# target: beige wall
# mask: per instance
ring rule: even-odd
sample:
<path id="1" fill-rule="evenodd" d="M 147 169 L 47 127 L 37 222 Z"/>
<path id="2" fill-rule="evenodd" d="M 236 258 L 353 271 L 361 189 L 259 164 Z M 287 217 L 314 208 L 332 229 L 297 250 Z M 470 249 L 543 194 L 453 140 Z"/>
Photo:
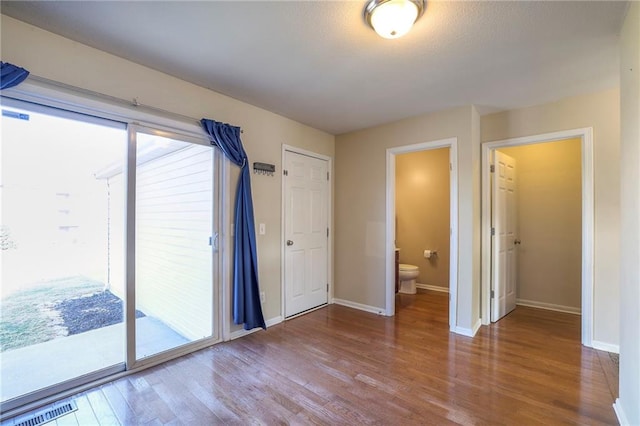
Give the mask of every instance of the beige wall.
<path id="1" fill-rule="evenodd" d="M 400 262 L 415 265 L 420 268 L 420 273 L 417 283 L 449 288 L 449 269 L 450 253 L 449 249 L 450 209 L 450 192 L 449 147 L 432 150 L 396 155 L 396 244 L 400 249 Z M 427 260 L 423 255 L 424 249 L 437 250 L 438 255 Z"/>
<path id="2" fill-rule="evenodd" d="M 621 256 L 620 319 L 621 325 L 620 348 L 620 398 L 617 404 L 625 413 L 628 424 L 640 425 L 640 235 L 640 2 L 631 2 L 621 34 L 621 122 L 621 221 L 622 235 Z"/>
<path id="3" fill-rule="evenodd" d="M 479 122 L 477 111 L 471 105 L 403 120 L 380 126 L 342 135 L 336 136 L 336 193 L 335 216 L 336 222 L 335 297 L 378 308 L 383 312 L 385 305 L 385 249 L 390 247 L 385 246 L 386 194 L 386 149 L 391 148 L 457 137 L 458 151 L 459 252 L 456 326 L 468 331 L 479 324 L 479 286 L 480 216 L 479 131 L 472 135 Z"/>
<path id="4" fill-rule="evenodd" d="M 266 302 L 263 306 L 265 319 L 273 319 L 281 315 L 281 150 L 282 144 L 288 144 L 329 156 L 334 157 L 334 136 L 301 124 L 278 115 L 173 77 L 53 34 L 2 15 L 1 20 L 2 60 L 27 68 L 32 74 L 86 89 L 124 99 L 137 98 L 140 103 L 196 118 L 206 117 L 240 126 L 244 132 L 242 136 L 244 146 L 251 162 L 256 161 L 276 164 L 276 177 L 252 175 L 252 182 L 256 223 L 266 223 L 267 235 L 258 236 L 259 277 L 261 290 L 266 292 Z M 237 167 L 232 167 L 230 188 L 233 203 L 238 172 Z M 229 219 L 233 220 L 232 209 L 228 206 Z"/>
<path id="5" fill-rule="evenodd" d="M 619 345 L 619 278 L 620 206 L 619 202 L 620 168 L 619 150 L 620 146 L 620 128 L 619 89 L 569 98 L 556 102 L 533 107 L 514 110 L 488 115 L 482 117 L 481 136 L 483 142 L 500 140 L 564 130 L 592 127 L 594 141 L 594 197 L 595 201 L 594 224 L 595 228 L 594 237 L 594 286 L 593 301 L 594 341 L 614 346 Z"/>
<path id="6" fill-rule="evenodd" d="M 335 297 L 384 308 L 385 298 L 384 268 L 385 178 L 386 148 L 458 137 L 459 224 L 458 307 L 457 326 L 472 329 L 479 317 L 480 186 L 479 181 L 480 123 L 483 141 L 582 127 L 594 126 L 595 137 L 596 203 L 595 339 L 614 344 L 618 342 L 618 269 L 619 193 L 619 161 L 618 92 L 614 91 L 572 98 L 551 104 L 479 117 L 474 107 L 468 106 L 408 119 L 335 137 L 278 115 L 28 25 L 2 15 L 2 59 L 25 67 L 36 75 L 124 99 L 138 98 L 141 103 L 197 118 L 203 116 L 232 123 L 244 129 L 243 140 L 250 160 L 274 163 L 281 171 L 281 144 L 286 143 L 333 157 L 335 140 L 335 182 L 339 182 L 335 190 Z M 261 287 L 266 293 L 265 315 L 266 319 L 278 317 L 281 311 L 280 230 L 281 203 L 272 201 L 281 199 L 281 177 L 252 177 L 256 222 L 267 223 L 267 235 L 258 237 Z M 233 169 L 231 188 L 235 187 L 237 171 Z"/>
<path id="7" fill-rule="evenodd" d="M 582 227 L 581 139 L 571 139 L 561 141 L 498 149 L 516 160 L 517 237 L 522 242 L 518 249 L 517 268 L 517 298 L 522 301 L 558 305 L 579 310 L 581 306 L 581 261 Z"/>

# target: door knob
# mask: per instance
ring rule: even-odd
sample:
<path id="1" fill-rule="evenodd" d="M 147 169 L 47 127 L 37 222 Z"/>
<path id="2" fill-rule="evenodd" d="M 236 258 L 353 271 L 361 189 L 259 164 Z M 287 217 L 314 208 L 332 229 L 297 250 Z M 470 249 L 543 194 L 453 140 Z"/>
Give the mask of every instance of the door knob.
<path id="1" fill-rule="evenodd" d="M 515 239 L 514 241 L 514 245 L 519 245 L 521 244 L 521 240 L 519 239 Z"/>
<path id="2" fill-rule="evenodd" d="M 286 244 L 287 246 L 291 246 L 295 243 L 291 240 L 287 240 Z"/>

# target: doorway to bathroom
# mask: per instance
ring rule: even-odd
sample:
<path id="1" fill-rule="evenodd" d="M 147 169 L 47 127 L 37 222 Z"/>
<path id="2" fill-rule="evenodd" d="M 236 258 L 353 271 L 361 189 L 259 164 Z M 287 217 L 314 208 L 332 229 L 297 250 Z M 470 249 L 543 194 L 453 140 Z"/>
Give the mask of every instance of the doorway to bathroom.
<path id="1" fill-rule="evenodd" d="M 414 269 L 415 283 L 406 281 L 402 283 L 401 292 L 428 290 L 438 292 L 444 296 L 448 292 L 449 296 L 448 311 L 449 328 L 454 332 L 455 326 L 457 295 L 457 230 L 458 226 L 457 173 L 457 138 L 441 140 L 387 149 L 387 199 L 386 232 L 387 251 L 386 262 L 386 315 L 394 315 L 396 310 L 396 264 L 403 264 L 403 270 Z"/>
<path id="2" fill-rule="evenodd" d="M 592 346 L 593 266 L 593 175 L 592 130 L 588 128 L 486 143 L 482 146 L 482 173 L 482 320 L 485 325 L 498 320 L 519 305 L 582 315 L 581 339 L 584 345 Z"/>

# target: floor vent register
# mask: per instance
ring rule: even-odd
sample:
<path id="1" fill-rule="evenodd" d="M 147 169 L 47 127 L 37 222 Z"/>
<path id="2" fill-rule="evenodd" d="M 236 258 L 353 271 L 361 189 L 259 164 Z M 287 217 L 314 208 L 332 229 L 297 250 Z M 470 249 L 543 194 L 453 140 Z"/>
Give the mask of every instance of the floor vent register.
<path id="1" fill-rule="evenodd" d="M 67 401 L 62 403 L 57 403 L 35 412 L 25 417 L 20 418 L 12 425 L 17 426 L 38 426 L 46 423 L 63 416 L 78 410 L 75 401 Z"/>

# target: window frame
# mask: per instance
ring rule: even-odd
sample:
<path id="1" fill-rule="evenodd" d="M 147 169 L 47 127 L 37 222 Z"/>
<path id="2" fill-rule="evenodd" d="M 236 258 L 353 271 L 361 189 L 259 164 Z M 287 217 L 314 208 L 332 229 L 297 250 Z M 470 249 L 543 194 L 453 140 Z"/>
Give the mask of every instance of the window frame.
<path id="1" fill-rule="evenodd" d="M 14 416 L 79 392 L 222 342 L 230 327 L 226 302 L 230 297 L 230 293 L 224 283 L 229 276 L 228 258 L 229 229 L 227 217 L 229 168 L 228 161 L 210 144 L 207 136 L 196 121 L 190 122 L 177 118 L 169 113 L 149 112 L 132 104 L 128 106 L 118 99 L 62 84 L 27 80 L 18 86 L 3 90 L 0 96 L 0 106 L 11 107 L 27 102 L 30 108 L 67 118 L 78 119 L 118 127 L 123 126 L 128 133 L 126 167 L 127 178 L 125 194 L 126 200 L 126 251 L 127 296 L 125 302 L 125 319 L 126 329 L 124 346 L 125 350 L 123 363 L 65 381 L 0 403 L 1 418 Z M 131 211 L 135 215 L 135 163 L 136 143 L 132 133 L 141 130 L 146 133 L 152 132 L 193 143 L 210 146 L 213 151 L 214 192 L 213 197 L 214 215 L 212 219 L 217 236 L 217 247 L 212 247 L 213 263 L 212 293 L 213 297 L 212 336 L 191 342 L 173 349 L 138 360 L 135 355 L 135 321 L 131 324 L 129 310 L 135 311 L 135 299 L 130 299 L 131 282 L 135 282 L 135 253 L 131 244 L 135 239 L 135 216 L 131 216 Z"/>

